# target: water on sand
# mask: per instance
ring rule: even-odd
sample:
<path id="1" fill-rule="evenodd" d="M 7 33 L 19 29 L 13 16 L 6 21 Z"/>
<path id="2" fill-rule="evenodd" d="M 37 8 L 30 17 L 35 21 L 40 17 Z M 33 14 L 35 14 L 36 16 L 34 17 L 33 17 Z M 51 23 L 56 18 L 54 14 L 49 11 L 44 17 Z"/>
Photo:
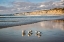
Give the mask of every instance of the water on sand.
<path id="1" fill-rule="evenodd" d="M 60 42 L 64 42 L 64 20 L 52 20 L 50 21 L 44 21 L 36 23 L 29 24 L 16 26 L 3 28 L 0 29 L 0 42 L 58 42 L 59 41 Z M 42 32 L 40 37 L 38 37 L 35 32 L 35 31 L 39 31 Z M 32 33 L 31 36 L 28 36 L 28 31 L 32 30 L 33 35 Z M 25 35 L 23 36 L 22 37 L 23 33 L 22 35 L 22 30 L 25 30 Z"/>

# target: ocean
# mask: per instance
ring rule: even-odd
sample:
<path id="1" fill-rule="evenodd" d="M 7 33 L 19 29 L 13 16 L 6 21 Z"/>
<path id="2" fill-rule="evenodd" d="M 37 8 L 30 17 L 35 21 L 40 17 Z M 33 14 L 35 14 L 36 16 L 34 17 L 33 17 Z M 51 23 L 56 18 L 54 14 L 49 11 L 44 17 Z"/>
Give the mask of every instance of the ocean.
<path id="1" fill-rule="evenodd" d="M 0 42 L 64 42 L 64 16 L 57 17 L 55 16 L 50 17 L 44 16 L 46 17 L 42 16 L 36 17 L 35 16 L 31 17 L 32 16 L 26 16 L 28 17 L 24 16 L 20 17 L 19 15 L 19 17 L 15 16 L 11 17 L 12 16 L 0 16 Z M 36 32 L 34 31 L 38 31 L 42 33 L 40 35 L 36 35 Z M 30 35 L 29 36 L 28 31 L 29 31 L 32 30 L 32 34 Z M 24 29 L 25 33 L 23 36 L 22 32 Z"/>

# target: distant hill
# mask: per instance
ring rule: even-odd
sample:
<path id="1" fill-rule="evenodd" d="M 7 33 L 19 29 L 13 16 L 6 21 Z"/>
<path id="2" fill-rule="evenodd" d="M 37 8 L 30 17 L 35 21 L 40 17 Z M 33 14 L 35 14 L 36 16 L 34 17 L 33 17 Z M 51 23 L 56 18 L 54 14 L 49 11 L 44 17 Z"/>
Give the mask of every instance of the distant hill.
<path id="1" fill-rule="evenodd" d="M 23 15 L 64 15 L 64 8 L 53 8 L 55 9 L 44 10 L 40 10 L 31 12 L 26 12 L 14 14 L 16 15 L 20 15 L 18 16 Z"/>

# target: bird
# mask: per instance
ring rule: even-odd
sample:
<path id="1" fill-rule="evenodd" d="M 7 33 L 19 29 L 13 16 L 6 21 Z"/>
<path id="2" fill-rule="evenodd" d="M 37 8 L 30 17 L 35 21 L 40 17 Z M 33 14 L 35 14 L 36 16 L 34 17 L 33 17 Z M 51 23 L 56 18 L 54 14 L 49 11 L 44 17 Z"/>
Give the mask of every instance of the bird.
<path id="1" fill-rule="evenodd" d="M 41 34 L 40 30 L 39 32 L 38 30 L 38 34 Z"/>
<path id="2" fill-rule="evenodd" d="M 22 33 L 26 32 L 24 31 L 26 30 L 22 30 Z"/>
<path id="3" fill-rule="evenodd" d="M 35 33 L 38 33 L 38 31 L 35 31 Z"/>
<path id="4" fill-rule="evenodd" d="M 32 33 L 32 30 L 29 30 L 28 33 Z"/>
<path id="5" fill-rule="evenodd" d="M 40 39 L 41 35 L 41 32 L 39 31 L 34 31 L 36 32 L 36 37 L 37 35 Z"/>
<path id="6" fill-rule="evenodd" d="M 32 30 L 29 31 L 32 32 Z"/>
<path id="7" fill-rule="evenodd" d="M 23 31 L 22 29 L 22 36 L 24 36 L 26 34 L 24 29 Z"/>
<path id="8" fill-rule="evenodd" d="M 35 31 L 36 34 L 41 34 L 41 32 L 39 31 Z"/>

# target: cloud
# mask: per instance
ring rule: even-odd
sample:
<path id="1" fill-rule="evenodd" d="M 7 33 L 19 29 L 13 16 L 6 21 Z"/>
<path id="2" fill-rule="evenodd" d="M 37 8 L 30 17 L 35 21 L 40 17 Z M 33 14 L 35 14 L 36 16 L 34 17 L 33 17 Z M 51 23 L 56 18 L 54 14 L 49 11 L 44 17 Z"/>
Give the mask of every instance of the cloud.
<path id="1" fill-rule="evenodd" d="M 64 7 L 64 0 L 59 0 L 61 1 L 51 1 L 39 3 L 35 3 L 27 2 L 12 2 L 12 7 L 10 7 L 0 6 L 0 13 L 12 13 L 25 12 L 30 11 L 41 10 L 53 8 L 60 7 Z"/>
<path id="2" fill-rule="evenodd" d="M 3 6 L 0 6 L 0 10 L 6 10 L 7 8 Z"/>
<path id="3" fill-rule="evenodd" d="M 1 13 L 3 10 L 0 10 Z"/>

